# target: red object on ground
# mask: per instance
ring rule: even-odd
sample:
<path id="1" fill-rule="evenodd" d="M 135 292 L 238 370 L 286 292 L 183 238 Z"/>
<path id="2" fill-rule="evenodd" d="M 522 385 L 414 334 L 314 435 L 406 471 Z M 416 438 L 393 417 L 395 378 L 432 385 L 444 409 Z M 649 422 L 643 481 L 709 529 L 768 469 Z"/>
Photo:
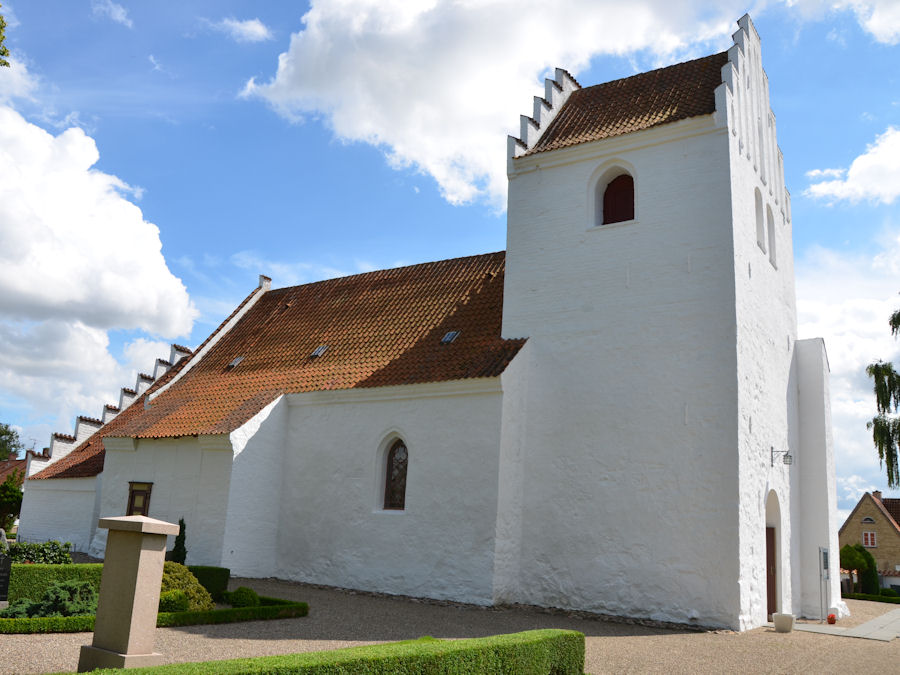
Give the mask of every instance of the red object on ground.
<path id="1" fill-rule="evenodd" d="M 836 615 L 834 614 L 829 614 L 827 617 L 827 623 L 830 624 L 835 624 L 836 622 Z"/>

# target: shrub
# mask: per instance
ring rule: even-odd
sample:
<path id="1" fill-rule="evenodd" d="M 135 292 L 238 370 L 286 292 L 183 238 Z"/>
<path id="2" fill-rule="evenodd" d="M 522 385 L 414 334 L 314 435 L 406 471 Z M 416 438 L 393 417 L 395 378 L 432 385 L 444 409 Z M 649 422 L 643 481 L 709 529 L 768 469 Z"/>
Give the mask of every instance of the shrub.
<path id="1" fill-rule="evenodd" d="M 52 541 L 41 543 L 16 542 L 9 543 L 9 555 L 13 563 L 22 563 L 29 562 L 39 564 L 72 564 L 70 552 L 71 546 L 70 542 L 61 543 L 57 541 Z"/>
<path id="2" fill-rule="evenodd" d="M 189 611 L 206 611 L 214 609 L 214 603 L 208 591 L 202 586 L 194 575 L 183 565 L 168 560 L 164 565 L 161 589 L 161 593 L 173 590 L 182 590 L 189 599 Z"/>
<path id="3" fill-rule="evenodd" d="M 179 522 L 179 532 L 175 539 L 174 545 L 172 550 L 171 561 L 179 564 L 184 565 L 186 559 L 187 551 L 185 547 L 185 537 L 186 527 L 184 519 L 180 517 Z"/>
<path id="4" fill-rule="evenodd" d="M 866 561 L 866 568 L 859 570 L 861 593 L 868 594 L 878 595 L 880 586 L 878 578 L 877 567 L 875 560 L 868 550 L 859 543 L 853 546 L 857 551 Z"/>
<path id="5" fill-rule="evenodd" d="M 42 598 L 45 591 L 54 583 L 68 581 L 88 581 L 95 591 L 99 592 L 103 564 L 70 564 L 66 565 L 44 564 L 12 564 L 8 598 L 10 603 L 22 599 L 38 600 Z"/>
<path id="6" fill-rule="evenodd" d="M 209 566 L 187 566 L 190 571 L 210 594 L 215 602 L 222 601 L 230 578 L 230 569 L 221 567 Z"/>
<path id="7" fill-rule="evenodd" d="M 890 588 L 883 588 L 879 591 L 881 596 L 890 597 L 900 597 L 900 595 L 894 589 Z"/>
<path id="8" fill-rule="evenodd" d="M 260 604 L 259 596 L 253 589 L 241 586 L 232 592 L 224 592 L 224 600 L 235 608 L 244 607 L 254 607 Z"/>
<path id="9" fill-rule="evenodd" d="M 157 673 L 161 675 L 197 675 L 214 672 L 219 675 L 266 673 L 318 675 L 345 673 L 365 675 L 384 675 L 402 673 L 513 673 L 520 675 L 581 675 L 584 671 L 584 635 L 574 631 L 548 629 L 482 638 L 443 641 L 427 638 L 411 641 L 327 651 L 222 661 L 208 663 L 178 664 L 135 670 L 135 674 Z M 110 670 L 95 671 L 106 675 L 115 675 L 120 671 Z"/>
<path id="10" fill-rule="evenodd" d="M 189 601 L 187 595 L 179 589 L 163 592 L 160 596 L 158 612 L 184 612 L 189 610 Z"/>
<path id="11" fill-rule="evenodd" d="M 88 581 L 65 581 L 52 584 L 45 592 L 39 601 L 24 599 L 19 600 L 11 604 L 7 609 L 0 613 L 1 618 L 47 617 L 63 617 L 87 615 L 92 615 L 96 613 L 97 603 L 97 592 Z"/>

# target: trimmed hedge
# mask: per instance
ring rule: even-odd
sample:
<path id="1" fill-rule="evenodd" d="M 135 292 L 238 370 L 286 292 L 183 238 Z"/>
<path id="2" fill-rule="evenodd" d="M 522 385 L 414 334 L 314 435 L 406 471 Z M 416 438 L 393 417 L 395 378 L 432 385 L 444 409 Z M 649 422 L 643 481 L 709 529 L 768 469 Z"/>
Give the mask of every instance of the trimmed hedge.
<path id="1" fill-rule="evenodd" d="M 900 604 L 900 597 L 893 597 L 884 595 L 880 595 L 861 593 L 843 593 L 841 598 L 845 598 L 887 603 Z"/>
<path id="2" fill-rule="evenodd" d="M 437 640 L 425 637 L 420 640 L 337 650 L 245 659 L 179 664 L 129 670 L 133 674 L 186 675 L 227 675 L 263 673 L 318 675 L 345 673 L 373 675 L 432 673 L 461 673 L 535 675 L 582 675 L 584 671 L 584 635 L 578 632 L 553 629 L 546 629 L 482 638 L 455 640 Z M 94 672 L 115 675 L 121 670 L 105 669 Z"/>
<path id="3" fill-rule="evenodd" d="M 70 552 L 71 542 L 62 543 L 56 540 L 40 543 L 10 541 L 8 553 L 13 563 L 23 563 L 27 562 L 38 564 L 72 564 Z"/>
<path id="4" fill-rule="evenodd" d="M 230 578 L 230 569 L 221 567 L 190 565 L 187 567 L 210 594 L 215 602 L 221 602 L 223 599 L 223 595 L 227 588 L 228 582 Z"/>
<path id="5" fill-rule="evenodd" d="M 8 598 L 10 604 L 21 599 L 39 600 L 50 586 L 55 583 L 69 581 L 88 581 L 99 594 L 100 583 L 103 565 L 99 563 L 77 564 L 23 564 L 12 564 Z"/>
<path id="6" fill-rule="evenodd" d="M 157 627 L 167 627 L 228 623 L 247 621 L 302 617 L 308 614 L 308 603 L 290 601 L 260 596 L 260 606 L 254 607 L 193 612 L 161 613 L 157 614 Z M 0 619 L 0 634 L 22 633 L 89 632 L 94 630 L 95 616 Z"/>

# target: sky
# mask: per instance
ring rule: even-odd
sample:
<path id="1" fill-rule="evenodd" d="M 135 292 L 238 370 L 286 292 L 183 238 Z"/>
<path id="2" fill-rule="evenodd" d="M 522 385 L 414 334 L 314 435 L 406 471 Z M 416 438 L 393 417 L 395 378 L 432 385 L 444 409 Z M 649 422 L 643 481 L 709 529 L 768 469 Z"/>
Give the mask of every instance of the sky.
<path id="1" fill-rule="evenodd" d="M 0 420 L 16 426 L 27 446 L 46 447 L 51 431 L 72 432 L 76 414 L 96 416 L 175 342 L 193 347 L 200 343 L 267 274 L 280 287 L 384 268 L 505 249 L 506 140 L 554 67 L 564 67 L 587 86 L 727 49 L 739 17 L 749 11 L 760 34 L 792 207 L 799 337 L 824 337 L 829 354 L 839 509 L 846 515 L 865 490 L 881 489 L 890 495 L 866 426 L 875 406 L 864 366 L 878 359 L 900 361 L 900 344 L 890 336 L 888 318 L 900 299 L 900 0 L 800 0 L 751 2 L 684 0 L 454 0 L 334 0 L 330 2 L 3 0 L 12 68 L 0 68 Z"/>

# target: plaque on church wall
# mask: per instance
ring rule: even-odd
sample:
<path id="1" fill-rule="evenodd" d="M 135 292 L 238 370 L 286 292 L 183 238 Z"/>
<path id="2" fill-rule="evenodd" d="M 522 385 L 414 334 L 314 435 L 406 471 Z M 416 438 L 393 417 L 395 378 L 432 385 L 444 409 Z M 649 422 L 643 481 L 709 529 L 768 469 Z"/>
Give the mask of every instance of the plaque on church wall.
<path id="1" fill-rule="evenodd" d="M 10 557 L 0 553 L 0 602 L 6 602 L 8 598 L 8 590 L 9 586 L 12 562 Z"/>

